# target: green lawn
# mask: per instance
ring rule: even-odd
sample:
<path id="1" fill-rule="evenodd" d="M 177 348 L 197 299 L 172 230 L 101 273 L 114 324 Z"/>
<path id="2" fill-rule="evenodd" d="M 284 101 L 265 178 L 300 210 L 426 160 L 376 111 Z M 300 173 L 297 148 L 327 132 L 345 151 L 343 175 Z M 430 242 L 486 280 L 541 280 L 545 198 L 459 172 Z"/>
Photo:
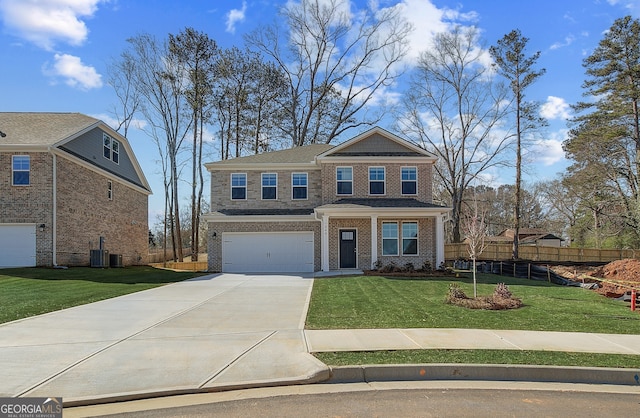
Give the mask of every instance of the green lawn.
<path id="1" fill-rule="evenodd" d="M 394 328 L 458 328 L 507 329 L 640 334 L 640 312 L 631 312 L 628 303 L 611 300 L 585 289 L 555 285 L 543 282 L 485 274 L 478 274 L 478 296 L 490 295 L 498 282 L 506 282 L 514 296 L 523 299 L 524 307 L 515 310 L 505 311 L 474 310 L 445 304 L 444 300 L 450 283 L 458 283 L 469 297 L 473 295 L 472 279 L 463 273 L 460 278 L 450 277 L 428 278 L 407 278 L 368 276 L 315 279 L 306 325 L 306 329 Z M 316 357 L 330 365 L 453 363 L 492 364 L 525 364 L 594 367 L 640 368 L 640 356 L 539 351 L 493 350 L 399 350 L 393 351 L 315 353 Z"/>
<path id="2" fill-rule="evenodd" d="M 84 267 L 61 269 L 34 268 L 0 269 L 0 323 L 11 321 L 44 313 L 97 301 L 148 289 L 198 276 L 203 273 L 177 272 L 144 266 L 112 269 L 99 269 Z"/>
<path id="3" fill-rule="evenodd" d="M 335 366 L 385 364 L 417 364 L 440 363 L 476 364 L 521 364 L 567 366 L 594 367 L 640 368 L 640 356 L 615 354 L 585 353 L 579 353 L 544 351 L 487 350 L 406 350 L 362 352 L 337 352 L 315 353 L 316 357 L 326 364 Z"/>
<path id="4" fill-rule="evenodd" d="M 490 295 L 498 282 L 505 282 L 515 296 L 523 300 L 524 306 L 518 309 L 503 311 L 473 310 L 444 303 L 449 283 L 458 282 L 467 295 L 474 295 L 470 277 L 408 278 L 369 276 L 328 278 L 315 280 L 306 325 L 307 329 L 392 328 L 459 328 L 506 329 L 633 334 L 640 333 L 640 313 L 630 311 L 628 304 L 608 299 L 591 291 L 580 288 L 560 286 L 544 282 L 486 274 L 478 274 L 478 295 Z"/>

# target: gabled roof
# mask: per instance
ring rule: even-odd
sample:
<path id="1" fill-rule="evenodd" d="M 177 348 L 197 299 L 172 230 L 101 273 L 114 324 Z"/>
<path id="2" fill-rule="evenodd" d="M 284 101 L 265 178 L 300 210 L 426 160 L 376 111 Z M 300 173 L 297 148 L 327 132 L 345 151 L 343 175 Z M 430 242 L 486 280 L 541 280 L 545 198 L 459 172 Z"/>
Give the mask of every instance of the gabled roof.
<path id="1" fill-rule="evenodd" d="M 6 136 L 0 138 L 0 148 L 4 145 L 38 145 L 47 146 L 54 145 L 77 134 L 79 132 L 87 130 L 100 124 L 100 120 L 78 113 L 46 113 L 24 112 L 0 112 L 0 129 Z"/>
<path id="2" fill-rule="evenodd" d="M 254 167 L 258 165 L 267 165 L 271 164 L 276 165 L 291 165 L 314 164 L 316 156 L 334 147 L 333 145 L 325 144 L 309 144 L 311 145 L 302 146 L 259 154 L 204 164 L 209 169 L 228 169 L 240 167 Z"/>
<path id="3" fill-rule="evenodd" d="M 380 127 L 374 127 L 345 142 L 330 149 L 319 155 L 318 159 L 330 157 L 385 157 L 413 158 L 417 157 L 424 158 L 435 161 L 437 157 L 412 143 Z M 370 142 L 373 146 L 357 147 L 361 142 Z"/>
<path id="4" fill-rule="evenodd" d="M 72 157 L 78 162 L 92 169 L 97 169 L 123 179 L 129 184 L 142 188 L 144 193 L 151 194 L 151 188 L 127 139 L 118 133 L 102 121 L 98 119 L 79 113 L 37 112 L 0 112 L 0 130 L 5 136 L 0 135 L 0 152 L 4 149 L 11 151 L 31 151 L 46 152 L 51 149 L 68 157 Z M 95 164 L 88 160 L 84 159 L 65 149 L 64 145 L 95 128 L 99 128 L 118 140 L 130 159 L 134 169 L 142 184 L 134 182 Z"/>

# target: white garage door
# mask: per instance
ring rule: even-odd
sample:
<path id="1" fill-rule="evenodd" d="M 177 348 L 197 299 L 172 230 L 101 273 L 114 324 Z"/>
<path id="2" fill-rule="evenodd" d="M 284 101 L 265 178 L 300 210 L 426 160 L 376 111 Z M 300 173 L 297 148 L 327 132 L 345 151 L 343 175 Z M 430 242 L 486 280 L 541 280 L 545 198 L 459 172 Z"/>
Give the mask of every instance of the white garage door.
<path id="1" fill-rule="evenodd" d="M 16 224 L 4 225 L 0 224 L 0 268 L 17 267 L 32 267 L 36 266 L 36 226 L 31 224 L 27 225 Z"/>
<path id="2" fill-rule="evenodd" d="M 223 244 L 222 248 L 223 272 L 269 273 L 276 272 L 314 272 L 314 243 L 313 232 L 281 232 L 277 233 L 222 233 Z"/>

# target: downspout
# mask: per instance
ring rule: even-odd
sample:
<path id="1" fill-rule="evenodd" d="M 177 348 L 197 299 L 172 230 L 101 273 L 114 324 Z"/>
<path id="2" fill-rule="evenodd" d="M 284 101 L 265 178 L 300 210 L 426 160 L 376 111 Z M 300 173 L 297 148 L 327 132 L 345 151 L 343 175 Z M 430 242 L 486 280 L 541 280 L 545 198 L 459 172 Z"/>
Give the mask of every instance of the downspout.
<path id="1" fill-rule="evenodd" d="M 54 267 L 57 267 L 57 160 L 56 155 L 49 146 L 49 151 L 52 156 L 52 263 Z"/>

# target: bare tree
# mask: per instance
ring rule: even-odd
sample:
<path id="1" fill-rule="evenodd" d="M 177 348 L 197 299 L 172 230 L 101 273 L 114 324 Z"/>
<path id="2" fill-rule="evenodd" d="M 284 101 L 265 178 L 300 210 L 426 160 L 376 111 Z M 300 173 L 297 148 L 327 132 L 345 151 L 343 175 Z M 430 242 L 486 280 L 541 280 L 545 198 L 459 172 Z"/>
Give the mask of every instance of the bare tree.
<path id="1" fill-rule="evenodd" d="M 114 130 L 127 137 L 129 127 L 139 109 L 141 99 L 139 94 L 134 85 L 135 66 L 133 62 L 123 59 L 113 59 L 107 70 L 108 74 L 107 79 L 108 84 L 111 85 L 119 101 L 119 107 L 114 105 L 112 112 L 118 123 Z"/>
<path id="2" fill-rule="evenodd" d="M 484 250 L 486 248 L 485 239 L 487 235 L 487 227 L 485 222 L 486 214 L 484 211 L 479 212 L 478 203 L 474 195 L 473 204 L 473 212 L 465 215 L 463 222 L 463 227 L 468 247 L 468 254 L 472 261 L 474 294 L 474 297 L 477 297 L 477 292 L 476 271 L 477 273 L 476 262 L 477 258 Z"/>
<path id="3" fill-rule="evenodd" d="M 281 11 L 282 21 L 258 29 L 245 38 L 248 44 L 270 57 L 284 72 L 289 92 L 286 102 L 282 103 L 287 115 L 287 124 L 281 127 L 291 140 L 292 147 L 317 142 L 328 143 L 348 129 L 373 124 L 380 120 L 381 115 L 366 114 L 365 107 L 381 89 L 393 83 L 400 73 L 399 64 L 407 49 L 406 39 L 412 28 L 400 15 L 397 8 L 375 9 L 372 2 L 369 8 L 355 11 L 351 10 L 351 3 L 346 0 L 302 0 L 287 2 Z"/>
<path id="4" fill-rule="evenodd" d="M 452 214 L 451 240 L 459 243 L 461 239 L 460 228 L 464 193 L 471 183 L 491 168 L 504 163 L 504 152 L 509 145 L 510 132 L 499 133 L 500 124 L 508 112 L 506 87 L 492 80 L 490 68 L 482 64 L 487 52 L 482 49 L 475 29 L 457 27 L 452 32 L 439 34 L 435 37 L 433 48 L 420 54 L 418 66 L 403 101 L 402 112 L 398 118 L 399 129 L 410 139 L 439 157 L 435 172 L 453 209 Z"/>
<path id="5" fill-rule="evenodd" d="M 158 146 L 162 159 L 166 159 L 168 167 L 164 168 L 165 200 L 165 218 L 170 221 L 173 250 L 179 262 L 183 259 L 180 221 L 178 183 L 179 182 L 178 155 L 183 142 L 191 127 L 192 119 L 184 116 L 188 106 L 185 93 L 188 80 L 186 68 L 177 60 L 172 60 L 166 43 L 157 41 L 152 35 L 143 34 L 128 39 L 129 47 L 121 56 L 122 60 L 132 68 L 132 84 L 141 99 L 140 110 L 150 127 L 148 131 Z"/>

